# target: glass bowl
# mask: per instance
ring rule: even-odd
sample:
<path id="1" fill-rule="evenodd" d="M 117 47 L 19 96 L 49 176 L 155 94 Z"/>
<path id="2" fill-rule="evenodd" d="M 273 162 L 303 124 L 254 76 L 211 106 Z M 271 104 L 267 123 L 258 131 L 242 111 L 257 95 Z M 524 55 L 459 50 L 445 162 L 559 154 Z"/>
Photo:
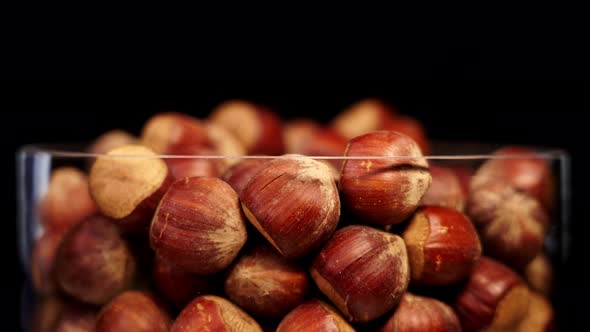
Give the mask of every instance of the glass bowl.
<path id="1" fill-rule="evenodd" d="M 36 242 L 48 232 L 47 221 L 42 220 L 47 213 L 42 206 L 48 191 L 53 172 L 64 167 L 74 167 L 86 175 L 95 159 L 106 156 L 81 152 L 85 146 L 46 144 L 25 146 L 17 153 L 18 201 L 18 230 L 20 259 L 27 278 L 23 291 L 21 317 L 25 331 L 39 330 L 39 324 L 46 324 L 57 316 L 57 307 L 52 304 L 55 296 L 40 293 L 59 294 L 59 290 L 39 291 L 38 267 L 31 268 L 40 260 L 35 255 L 50 255 L 52 251 L 46 248 L 39 253 L 34 254 Z M 543 160 L 548 168 L 552 186 L 551 197 L 545 197 L 552 202 L 551 207 L 546 209 L 550 222 L 544 238 L 543 250 L 549 258 L 553 269 L 554 278 L 551 284 L 552 290 L 549 296 L 555 310 L 557 326 L 559 326 L 560 310 L 567 310 L 560 295 L 560 266 L 568 259 L 571 237 L 569 232 L 570 172 L 569 157 L 564 151 L 556 149 L 535 148 L 535 153 L 504 155 L 492 154 L 499 147 L 495 145 L 464 143 L 447 143 L 440 142 L 433 144 L 434 154 L 424 157 L 429 165 L 452 171 L 459 183 L 464 196 L 460 209 L 464 212 L 465 201 L 473 194 L 469 188 L 473 176 L 482 166 L 496 160 Z M 196 156 L 158 155 L 156 156 L 117 156 L 117 158 L 160 158 L 168 163 L 173 160 L 198 161 L 204 164 L 212 162 L 218 163 L 218 176 L 228 167 L 243 160 L 260 159 L 266 161 L 274 159 L 296 159 L 302 156 Z M 353 160 L 370 162 L 387 161 L 415 161 L 418 157 L 396 156 L 327 157 L 324 156 L 307 157 L 330 165 L 337 184 L 342 164 Z M 339 228 L 350 223 L 364 223 L 363 218 L 349 214 L 343 202 Z M 151 271 L 149 258 L 148 268 L 138 268 L 139 273 L 145 277 L 137 288 L 154 291 L 149 276 Z M 365 223 L 373 227 L 400 234 L 407 221 L 389 228 Z M 256 228 L 248 225 L 249 238 L 265 241 L 263 237 L 250 234 L 258 232 Z M 79 196 L 69 198 L 72 210 L 79 210 Z M 359 330 L 370 329 L 384 322 L 377 319 L 372 325 L 358 325 Z M 125 241 L 137 241 L 137 234 L 124 232 Z M 536 175 L 523 172 L 519 181 L 526 183 L 527 179 Z M 422 289 L 419 285 L 415 289 L 410 281 L 410 290 L 421 293 Z M 519 272 L 525 280 L 527 278 L 522 268 Z M 141 250 L 150 251 L 149 244 Z M 361 176 L 355 181 L 364 181 Z M 30 328 L 31 324 L 37 324 L 35 328 Z M 382 169 L 384 173 L 392 169 Z M 312 292 L 320 293 L 312 287 Z M 98 305 L 91 310 L 99 310 Z M 442 295 L 441 300 L 448 300 Z M 177 311 L 171 310 L 173 316 Z M 484 244 L 484 255 L 487 254 Z M 218 293 L 223 296 L 223 290 Z M 431 294 L 426 290 L 426 295 Z"/>

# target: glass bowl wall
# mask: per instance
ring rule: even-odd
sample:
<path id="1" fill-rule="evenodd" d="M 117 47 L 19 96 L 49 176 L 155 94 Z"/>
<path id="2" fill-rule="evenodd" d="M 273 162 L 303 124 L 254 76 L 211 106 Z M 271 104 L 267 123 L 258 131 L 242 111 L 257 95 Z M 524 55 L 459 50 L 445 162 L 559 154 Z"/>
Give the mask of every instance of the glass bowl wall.
<path id="1" fill-rule="evenodd" d="M 39 298 L 31 286 L 31 257 L 35 243 L 46 231 L 40 218 L 39 205 L 47 191 L 52 171 L 63 166 L 75 167 L 86 173 L 94 159 L 101 156 L 75 152 L 78 147 L 64 146 L 35 145 L 22 148 L 17 155 L 18 179 L 18 230 L 20 259 L 28 279 L 23 291 L 22 313 L 22 321 L 28 324 L 34 315 L 34 305 Z M 554 182 L 554 207 L 550 213 L 551 225 L 545 241 L 544 249 L 553 264 L 556 281 L 554 282 L 555 290 L 551 299 L 557 312 L 557 320 L 559 324 L 559 310 L 567 310 L 566 306 L 560 304 L 559 290 L 560 266 L 567 260 L 570 245 L 569 208 L 570 195 L 569 174 L 569 160 L 567 154 L 560 150 L 540 149 L 533 155 L 523 155 L 501 156 L 491 154 L 498 146 L 475 144 L 439 143 L 434 146 L 435 155 L 425 156 L 429 164 L 446 167 L 456 170 L 464 175 L 464 180 L 469 182 L 469 178 L 484 163 L 492 159 L 509 158 L 535 158 L 544 160 L 548 163 Z M 241 156 L 156 156 L 163 159 L 187 158 L 204 160 L 237 161 L 244 159 L 261 159 L 292 158 L 288 156 L 275 157 Z M 311 158 L 337 165 L 348 158 L 316 156 Z M 373 156 L 354 158 L 370 160 L 379 159 L 403 159 L 409 157 Z"/>

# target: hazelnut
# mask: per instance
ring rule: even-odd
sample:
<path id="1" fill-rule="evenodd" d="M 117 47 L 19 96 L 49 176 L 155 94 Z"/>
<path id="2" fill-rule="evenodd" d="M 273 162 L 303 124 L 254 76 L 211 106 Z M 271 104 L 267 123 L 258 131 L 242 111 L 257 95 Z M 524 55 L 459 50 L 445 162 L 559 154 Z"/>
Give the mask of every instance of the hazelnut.
<path id="1" fill-rule="evenodd" d="M 214 151 L 208 148 L 196 146 L 185 146 L 171 149 L 169 153 L 177 156 L 164 159 L 172 175 L 176 179 L 180 179 L 188 177 L 196 177 L 200 176 L 211 177 L 215 177 L 219 176 L 223 167 L 223 163 L 221 159 L 198 157 L 201 156 L 213 156 L 217 155 Z M 188 156 L 186 157 L 177 157 L 179 156 Z"/>
<path id="2" fill-rule="evenodd" d="M 399 132 L 413 139 L 417 143 L 421 150 L 424 155 L 428 155 L 430 152 L 430 145 L 426 133 L 426 131 L 422 125 L 417 119 L 407 116 L 396 116 L 393 120 L 387 123 L 383 126 L 382 130 L 386 130 Z"/>
<path id="3" fill-rule="evenodd" d="M 470 220 L 463 214 L 453 209 L 434 206 L 422 207 L 415 213 L 403 235 L 409 258 L 412 281 L 420 284 L 433 285 L 446 285 L 455 283 L 467 277 L 481 255 L 482 248 L 478 235 Z"/>
<path id="4" fill-rule="evenodd" d="M 292 154 L 305 154 L 303 148 L 307 141 L 312 137 L 315 132 L 321 130 L 319 124 L 312 120 L 308 119 L 297 119 L 287 123 L 284 127 L 283 132 L 283 138 L 285 145 L 286 152 Z"/>
<path id="5" fill-rule="evenodd" d="M 118 129 L 114 129 L 105 133 L 100 136 L 92 143 L 88 149 L 88 152 L 94 154 L 105 154 L 110 151 L 116 148 L 126 145 L 132 145 L 138 143 L 138 138 L 123 130 Z"/>
<path id="6" fill-rule="evenodd" d="M 145 124 L 141 134 L 141 143 L 151 149 L 158 154 L 169 154 L 173 149 L 185 146 L 208 146 L 209 142 L 207 129 L 199 120 L 184 114 L 173 112 L 166 112 L 157 114 L 150 118 Z"/>
<path id="7" fill-rule="evenodd" d="M 112 219 L 125 230 L 134 231 L 144 230 L 149 224 L 158 203 L 173 179 L 165 162 L 155 156 L 153 151 L 145 147 L 137 145 L 127 145 L 110 151 L 107 155 L 98 157 L 91 169 L 89 181 L 91 194 L 103 214 Z"/>
<path id="8" fill-rule="evenodd" d="M 47 191 L 40 202 L 40 215 L 42 223 L 47 227 L 60 230 L 66 230 L 75 225 L 89 216 L 95 213 L 97 209 L 96 205 L 90 196 L 87 176 L 81 171 L 72 167 L 62 167 L 54 170 L 51 175 Z"/>
<path id="9" fill-rule="evenodd" d="M 245 147 L 243 145 L 233 134 L 223 127 L 207 121 L 205 125 L 207 129 L 208 137 L 212 147 L 216 155 L 227 156 L 242 156 L 247 154 Z M 239 162 L 240 158 L 225 158 L 219 161 L 222 163 L 221 173 L 231 166 Z"/>
<path id="10" fill-rule="evenodd" d="M 429 189 L 423 197 L 420 203 L 422 205 L 432 205 L 452 208 L 458 211 L 463 211 L 466 199 L 466 195 L 464 192 L 459 178 L 453 170 L 449 168 L 431 165 L 429 170 L 432 178 L 432 182 Z"/>
<path id="11" fill-rule="evenodd" d="M 234 100 L 223 103 L 216 108 L 211 115 L 210 120 L 213 123 L 225 128 L 234 135 L 242 144 L 245 148 L 248 154 L 257 154 L 278 155 L 282 154 L 284 149 L 282 135 L 282 127 L 281 120 L 274 113 L 259 106 L 243 101 Z"/>
<path id="12" fill-rule="evenodd" d="M 246 226 L 240 207 L 237 194 L 228 184 L 217 178 L 196 177 L 182 179 L 173 183 L 162 199 L 153 218 L 150 230 L 150 242 L 152 247 L 161 258 L 189 272 L 200 274 L 210 274 L 218 272 L 227 267 L 235 258 L 247 239 Z"/>
<path id="13" fill-rule="evenodd" d="M 429 331 L 434 332 L 438 331 L 453 332 L 461 332 L 461 326 L 457 316 L 451 307 L 444 303 L 435 299 L 416 295 L 406 292 L 403 296 L 399 305 L 380 332 L 414 332 Z"/>
<path id="14" fill-rule="evenodd" d="M 179 315 L 169 331 L 174 332 L 211 331 L 229 331 L 252 332 L 262 332 L 262 329 L 257 322 L 237 306 L 225 299 L 217 296 L 209 295 L 204 296 L 199 296 L 186 306 Z"/>
<path id="15" fill-rule="evenodd" d="M 297 263 L 287 260 L 283 257 L 273 248 L 267 245 L 261 245 L 239 258 L 236 263 L 230 270 L 225 283 L 225 292 L 232 301 L 254 315 L 260 317 L 282 317 L 304 300 L 308 290 L 309 278 L 305 269 Z"/>
<path id="16" fill-rule="evenodd" d="M 490 258 L 482 257 L 475 266 L 466 284 L 459 294 L 455 302 L 455 310 L 461 322 L 464 331 L 508 331 L 516 327 L 525 316 L 527 312 L 529 303 L 529 290 L 517 274 L 508 267 Z"/>
<path id="17" fill-rule="evenodd" d="M 58 319 L 51 331 L 54 332 L 95 332 L 96 316 L 96 311 L 92 308 L 87 306 L 81 305 L 78 303 L 67 302 L 62 309 Z"/>
<path id="18" fill-rule="evenodd" d="M 468 197 L 470 191 L 469 189 L 471 180 L 474 173 L 472 169 L 463 165 L 449 165 L 448 168 L 452 170 L 455 174 L 460 182 L 464 198 Z"/>
<path id="19" fill-rule="evenodd" d="M 60 297 L 54 296 L 48 296 L 50 297 L 39 298 L 33 307 L 32 318 L 26 323 L 29 332 L 53 332 L 55 327 L 64 307 L 64 302 Z"/>
<path id="20" fill-rule="evenodd" d="M 352 105 L 341 113 L 332 121 L 331 126 L 342 136 L 346 139 L 351 139 L 360 135 L 366 134 L 370 132 L 383 129 L 385 125 L 389 124 L 393 120 L 395 113 L 392 107 L 377 99 L 372 98 L 362 100 Z"/>
<path id="21" fill-rule="evenodd" d="M 347 145 L 347 140 L 331 129 L 321 129 L 312 133 L 308 140 L 306 140 L 301 148 L 301 154 L 312 156 L 342 156 L 343 158 Z M 331 164 L 339 170 L 342 164 L 342 159 L 331 159 L 326 161 Z"/>
<path id="22" fill-rule="evenodd" d="M 356 225 L 344 227 L 336 232 L 313 261 L 311 268 L 311 275 L 319 289 L 340 309 L 348 319 L 360 322 L 370 321 L 381 316 L 398 304 L 401 297 L 408 287 L 410 275 L 408 259 L 404 241 L 399 236 L 381 231 L 365 226 Z"/>
<path id="23" fill-rule="evenodd" d="M 102 309 L 98 316 L 96 324 L 96 332 L 117 332 L 121 331 L 148 332 L 168 332 L 171 324 L 171 319 L 169 315 L 159 302 L 152 296 L 146 293 L 137 291 L 128 291 L 121 294 L 115 298 Z"/>
<path id="24" fill-rule="evenodd" d="M 33 286 L 38 293 L 43 294 L 49 294 L 53 293 L 56 287 L 54 276 L 54 266 L 56 253 L 65 232 L 48 230 L 41 237 L 37 239 L 33 248 L 31 259 L 31 274 Z"/>
<path id="25" fill-rule="evenodd" d="M 280 323 L 276 331 L 280 332 L 353 332 L 355 331 L 337 311 L 337 310 L 325 303 L 316 299 L 312 299 L 298 306 L 287 315 L 284 318 Z"/>
<path id="26" fill-rule="evenodd" d="M 173 265 L 158 257 L 154 259 L 153 272 L 153 281 L 158 292 L 163 298 L 174 304 L 177 308 L 182 308 L 198 295 L 207 294 L 213 288 L 208 277 L 187 272 Z"/>
<path id="27" fill-rule="evenodd" d="M 486 161 L 477 171 L 472 180 L 471 184 L 472 188 L 478 187 L 490 182 L 504 182 L 513 187 L 518 191 L 525 193 L 538 200 L 545 209 L 550 210 L 553 205 L 554 183 L 549 164 L 547 160 L 538 155 L 536 151 L 529 149 L 517 147 L 508 147 L 496 151 L 494 154 L 503 157 L 498 159 L 491 159 Z"/>
<path id="28" fill-rule="evenodd" d="M 517 327 L 516 332 L 534 332 L 538 331 L 543 332 L 555 331 L 555 318 L 553 309 L 549 301 L 539 294 L 531 292 L 529 296 L 530 300 L 527 314 Z"/>
<path id="29" fill-rule="evenodd" d="M 364 221 L 372 224 L 387 225 L 399 223 L 411 215 L 430 186 L 431 180 L 427 161 L 423 158 L 419 148 L 411 138 L 397 132 L 379 131 L 356 137 L 350 140 L 346 153 L 346 157 L 368 157 L 364 159 L 346 159 L 343 164 L 340 185 L 343 201 L 351 211 Z M 392 157 L 384 159 L 380 157 Z M 372 156 L 380 158 L 370 158 Z"/>
<path id="30" fill-rule="evenodd" d="M 129 287 L 135 274 L 135 262 L 126 244 L 121 237 L 117 228 L 110 220 L 99 216 L 94 216 L 87 219 L 70 230 L 63 239 L 57 253 L 55 265 L 55 270 L 57 283 L 65 293 L 83 302 L 100 305 L 105 303 L 122 291 Z"/>
<path id="31" fill-rule="evenodd" d="M 510 265 L 519 268 L 523 267 L 541 252 L 548 225 L 548 217 L 538 202 L 527 194 L 519 192 L 512 187 L 500 182 L 484 184 L 473 188 L 468 199 L 466 209 L 467 213 L 480 233 L 482 243 L 487 255 L 497 258 Z"/>
<path id="32" fill-rule="evenodd" d="M 536 291 L 545 296 L 550 296 L 553 288 L 553 268 L 550 259 L 544 253 L 540 253 L 525 267 L 524 272 L 525 277 L 531 289 Z"/>
<path id="33" fill-rule="evenodd" d="M 281 159 L 275 159 L 265 163 L 244 188 L 240 196 L 244 212 L 249 220 L 282 255 L 288 258 L 298 258 L 306 255 L 316 249 L 328 239 L 335 230 L 339 220 L 340 212 L 340 202 L 337 188 L 329 168 L 324 164 L 307 157 L 292 155 Z"/>
<path id="34" fill-rule="evenodd" d="M 270 160 L 267 159 L 244 159 L 239 162 L 228 168 L 221 178 L 225 181 L 240 195 L 245 187 L 253 176 L 259 171 L 263 164 Z"/>

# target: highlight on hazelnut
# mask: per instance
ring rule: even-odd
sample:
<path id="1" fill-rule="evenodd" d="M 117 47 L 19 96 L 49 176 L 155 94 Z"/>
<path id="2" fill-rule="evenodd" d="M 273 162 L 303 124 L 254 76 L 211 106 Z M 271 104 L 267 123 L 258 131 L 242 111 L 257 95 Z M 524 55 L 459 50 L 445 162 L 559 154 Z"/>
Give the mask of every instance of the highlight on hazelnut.
<path id="1" fill-rule="evenodd" d="M 165 112 L 154 115 L 147 121 L 142 130 L 141 137 L 141 143 L 149 148 L 158 154 L 169 154 L 174 149 L 186 146 L 208 146 L 210 144 L 206 127 L 197 119 L 181 113 L 171 112 Z"/>
<path id="2" fill-rule="evenodd" d="M 235 259 L 247 238 L 245 221 L 240 208 L 237 194 L 228 184 L 217 178 L 198 177 L 182 179 L 174 182 L 161 200 L 151 224 L 150 233 L 150 242 L 157 255 L 172 264 L 189 272 L 200 274 L 210 274 L 218 272 L 224 269 Z"/>
<path id="3" fill-rule="evenodd" d="M 59 247 L 56 258 L 55 267 L 56 280 L 61 289 L 67 294 L 80 301 L 91 304 L 100 305 L 105 303 L 130 286 L 135 274 L 135 262 L 125 242 L 120 235 L 116 226 L 109 220 L 100 216 L 94 216 L 87 219 L 70 230 L 63 239 Z"/>
<path id="4" fill-rule="evenodd" d="M 102 308 L 98 316 L 96 324 L 96 332 L 117 332 L 121 331 L 148 332 L 168 332 L 171 325 L 171 318 L 162 305 L 150 294 L 138 291 L 128 291 L 119 295 Z"/>
<path id="5" fill-rule="evenodd" d="M 467 214 L 473 222 L 480 234 L 480 238 L 487 255 L 494 257 L 516 268 L 521 268 L 525 266 L 537 255 L 542 251 L 544 239 L 548 228 L 549 220 L 542 207 L 535 199 L 524 193 L 518 191 L 502 182 L 490 183 L 473 188 L 467 202 Z"/>
<path id="6" fill-rule="evenodd" d="M 193 274 L 175 266 L 156 256 L 153 265 L 153 270 L 152 272 L 154 285 L 161 297 L 175 305 L 178 308 L 182 308 L 197 296 L 210 293 L 213 287 L 211 282 L 207 276 Z"/>
<path id="7" fill-rule="evenodd" d="M 54 276 L 55 257 L 59 246 L 64 235 L 63 231 L 48 230 L 39 238 L 35 242 L 31 257 L 31 276 L 33 286 L 38 293 L 47 295 L 53 293 L 56 289 L 56 284 Z"/>
<path id="8" fill-rule="evenodd" d="M 224 298 L 212 295 L 199 296 L 185 307 L 176 319 L 169 332 L 217 331 L 232 331 L 259 332 L 263 331 L 259 324 L 239 307 Z"/>
<path id="9" fill-rule="evenodd" d="M 461 325 L 457 316 L 451 307 L 444 303 L 433 298 L 425 297 L 416 295 L 406 292 L 403 296 L 398 307 L 395 310 L 392 316 L 388 319 L 386 323 L 380 330 L 380 332 L 420 332 L 424 331 L 441 332 L 462 332 Z"/>
<path id="10" fill-rule="evenodd" d="M 280 119 L 277 115 L 262 107 L 248 102 L 237 100 L 225 102 L 217 107 L 210 116 L 210 121 L 215 124 L 225 128 L 234 135 L 242 144 L 245 148 L 248 154 L 255 155 L 265 154 L 268 155 L 279 155 L 283 153 L 284 149 L 282 134 L 282 124 Z"/>
<path id="11" fill-rule="evenodd" d="M 244 159 L 228 168 L 222 176 L 222 179 L 226 182 L 240 195 L 245 187 L 253 176 L 259 171 L 263 164 L 270 160 L 267 159 Z"/>
<path id="12" fill-rule="evenodd" d="M 231 268 L 225 281 L 225 292 L 232 301 L 248 312 L 258 317 L 282 317 L 295 307 L 303 302 L 309 289 L 309 279 L 306 269 L 297 263 L 286 259 L 273 248 L 268 245 L 259 245 L 251 251 L 241 256 Z"/>
<path id="13" fill-rule="evenodd" d="M 452 208 L 458 211 L 463 211 L 465 206 L 466 196 L 464 192 L 460 181 L 454 170 L 446 167 L 431 165 L 429 169 L 432 179 L 430 187 L 423 197 L 420 203 L 422 205 L 432 205 Z"/>
<path id="14" fill-rule="evenodd" d="M 214 156 L 217 154 L 212 149 L 196 146 L 182 146 L 184 147 L 175 148 L 170 150 L 170 154 L 176 156 L 164 159 L 172 176 L 176 179 L 180 179 L 188 177 L 196 177 L 200 176 L 209 177 L 217 177 L 221 175 L 221 171 L 224 167 L 222 159 L 198 157 L 201 156 Z"/>
<path id="15" fill-rule="evenodd" d="M 311 276 L 319 288 L 340 310 L 350 320 L 360 322 L 368 322 L 383 315 L 399 303 L 401 297 L 408 287 L 410 276 L 410 271 L 406 249 L 403 239 L 399 236 L 365 226 L 355 225 L 339 229 L 323 248 L 314 260 L 311 267 Z"/>
<path id="16" fill-rule="evenodd" d="M 423 157 L 417 144 L 410 138 L 400 133 L 384 131 L 379 131 L 356 137 L 350 140 L 345 155 L 349 157 L 368 157 L 364 159 L 348 159 L 344 161 L 340 181 L 343 203 L 364 222 L 380 225 L 389 225 L 401 222 L 412 214 L 431 184 L 431 176 L 428 170 L 428 163 Z M 370 158 L 370 156 L 392 158 Z"/>
<path id="17" fill-rule="evenodd" d="M 303 156 L 291 155 L 281 159 L 275 159 L 263 164 L 261 168 L 251 179 L 241 193 L 240 197 L 243 209 L 248 219 L 283 256 L 290 258 L 297 258 L 305 256 L 323 244 L 335 230 L 340 216 L 340 202 L 337 188 L 330 170 L 328 166 L 318 161 Z"/>
<path id="18" fill-rule="evenodd" d="M 353 104 L 333 119 L 331 126 L 333 128 L 346 139 L 351 139 L 358 136 L 382 129 L 393 120 L 396 113 L 393 108 L 382 101 L 374 98 L 365 99 Z"/>
<path id="19" fill-rule="evenodd" d="M 519 323 L 518 328 L 514 331 L 521 332 L 530 332 L 537 331 L 546 332 L 555 331 L 555 316 L 553 308 L 549 301 L 541 295 L 531 291 L 530 296 L 530 301 L 527 313 L 523 320 Z"/>
<path id="20" fill-rule="evenodd" d="M 94 140 L 94 142 L 88 147 L 88 152 L 94 154 L 105 154 L 114 149 L 122 146 L 129 145 L 138 144 L 139 139 L 131 134 L 123 130 L 119 129 L 115 129 L 104 133 Z"/>
<path id="21" fill-rule="evenodd" d="M 147 228 L 155 210 L 161 198 L 173 180 L 165 162 L 156 156 L 154 152 L 148 148 L 137 145 L 127 145 L 110 151 L 105 155 L 97 158 L 92 167 L 89 179 L 90 191 L 100 210 L 104 215 L 114 220 L 123 229 L 131 231 L 141 231 Z"/>
<path id="22" fill-rule="evenodd" d="M 481 256 L 482 248 L 477 232 L 469 219 L 462 213 L 449 208 L 434 206 L 426 206 L 418 209 L 409 223 L 403 234 L 403 238 L 407 248 L 409 258 L 412 281 L 420 284 L 431 285 L 449 285 L 465 279 L 470 273 L 473 267 Z"/>
<path id="23" fill-rule="evenodd" d="M 298 306 L 283 318 L 275 332 L 355 332 L 354 328 L 340 315 L 336 309 L 322 301 L 316 299 L 312 299 Z"/>
<path id="24" fill-rule="evenodd" d="M 552 264 L 548 256 L 543 253 L 539 253 L 525 268 L 524 273 L 525 278 L 531 289 L 543 295 L 548 297 L 552 294 L 554 277 Z"/>
<path id="25" fill-rule="evenodd" d="M 515 188 L 517 191 L 525 193 L 537 200 L 546 210 L 550 211 L 554 204 L 554 180 L 550 168 L 549 162 L 540 155 L 535 150 L 519 147 L 508 147 L 495 151 L 493 154 L 504 158 L 493 159 L 489 159 L 478 169 L 471 182 L 471 186 L 475 188 L 490 182 L 503 182 Z"/>
<path id="26" fill-rule="evenodd" d="M 72 167 L 62 167 L 54 170 L 51 175 L 47 191 L 44 195 L 40 202 L 40 217 L 43 225 L 49 228 L 62 230 L 66 230 L 93 214 L 98 210 L 90 195 L 88 183 L 88 177 L 81 171 Z"/>
<path id="27" fill-rule="evenodd" d="M 464 331 L 508 331 L 515 328 L 527 314 L 529 303 L 529 290 L 517 273 L 499 262 L 483 256 L 475 266 L 466 284 L 457 297 L 454 306 Z"/>

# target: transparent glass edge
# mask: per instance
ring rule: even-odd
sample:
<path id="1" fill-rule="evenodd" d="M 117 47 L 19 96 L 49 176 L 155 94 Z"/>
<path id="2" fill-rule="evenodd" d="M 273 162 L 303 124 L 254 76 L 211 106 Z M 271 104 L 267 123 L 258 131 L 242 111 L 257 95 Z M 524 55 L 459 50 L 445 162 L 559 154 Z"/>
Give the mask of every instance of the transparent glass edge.
<path id="1" fill-rule="evenodd" d="M 427 160 L 474 160 L 497 159 L 510 159 L 527 158 L 550 159 L 560 159 L 563 155 L 567 155 L 567 151 L 557 148 L 542 148 L 530 147 L 538 152 L 530 153 L 505 155 L 489 154 L 450 154 L 415 156 L 386 156 L 382 155 L 352 156 L 328 156 L 310 155 L 288 154 L 276 156 L 256 155 L 185 155 L 165 154 L 143 155 L 109 154 L 100 154 L 84 152 L 78 152 L 44 148 L 35 144 L 31 144 L 20 147 L 19 152 L 30 154 L 46 154 L 53 157 L 68 158 L 96 158 L 100 157 L 121 158 L 150 158 L 173 159 L 294 159 L 302 157 L 321 160 L 352 160 L 381 159 L 385 160 L 390 159 L 410 159 L 423 158 Z M 458 141 L 456 144 L 462 144 Z"/>

